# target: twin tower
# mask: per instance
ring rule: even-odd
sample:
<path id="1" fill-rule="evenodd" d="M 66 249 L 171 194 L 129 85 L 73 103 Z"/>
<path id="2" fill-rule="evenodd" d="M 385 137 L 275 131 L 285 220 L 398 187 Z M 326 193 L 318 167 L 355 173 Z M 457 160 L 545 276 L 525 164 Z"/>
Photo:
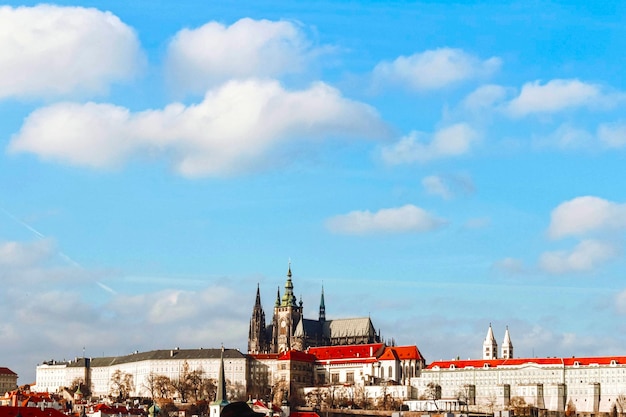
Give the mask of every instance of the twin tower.
<path id="1" fill-rule="evenodd" d="M 497 343 L 494 336 L 492 328 L 490 323 L 487 335 L 483 343 L 483 359 L 489 360 L 492 359 L 498 359 L 498 348 Z M 507 326 L 503 342 L 501 349 L 501 354 L 500 359 L 513 359 L 513 346 L 510 337 L 509 331 Z"/>

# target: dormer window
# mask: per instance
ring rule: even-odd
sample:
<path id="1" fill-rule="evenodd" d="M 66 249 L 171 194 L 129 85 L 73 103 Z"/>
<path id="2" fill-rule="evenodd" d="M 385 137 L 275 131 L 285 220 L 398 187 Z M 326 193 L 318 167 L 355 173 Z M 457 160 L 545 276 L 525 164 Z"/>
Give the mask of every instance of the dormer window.
<path id="1" fill-rule="evenodd" d="M 490 368 L 490 364 L 489 363 L 485 363 L 483 366 L 483 368 L 486 368 L 484 369 L 489 368 Z"/>
<path id="2" fill-rule="evenodd" d="M 455 364 L 450 364 L 449 368 L 452 369 L 456 369 L 456 368 Z"/>

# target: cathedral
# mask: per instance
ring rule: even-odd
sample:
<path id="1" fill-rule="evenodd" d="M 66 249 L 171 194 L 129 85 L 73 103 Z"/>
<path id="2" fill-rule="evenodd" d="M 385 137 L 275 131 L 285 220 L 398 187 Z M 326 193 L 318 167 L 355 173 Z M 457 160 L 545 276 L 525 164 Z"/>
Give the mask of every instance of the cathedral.
<path id="1" fill-rule="evenodd" d="M 252 313 L 249 330 L 248 353 L 280 353 L 292 350 L 298 350 L 303 351 L 310 347 L 379 343 L 382 338 L 377 334 L 369 317 L 345 319 L 326 320 L 326 315 L 323 288 L 321 295 L 318 320 L 303 318 L 303 304 L 302 299 L 298 302 L 294 294 L 291 268 L 289 264 L 283 296 L 281 298 L 279 287 L 274 305 L 272 322 L 266 326 L 265 314 L 262 307 L 259 286 L 257 285 L 256 298 Z"/>

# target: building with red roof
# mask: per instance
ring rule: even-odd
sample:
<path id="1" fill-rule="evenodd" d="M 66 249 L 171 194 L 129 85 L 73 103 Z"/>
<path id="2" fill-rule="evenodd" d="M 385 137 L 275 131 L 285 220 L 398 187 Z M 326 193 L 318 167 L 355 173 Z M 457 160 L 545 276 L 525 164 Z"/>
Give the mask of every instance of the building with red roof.
<path id="1" fill-rule="evenodd" d="M 483 359 L 453 360 L 441 360 L 430 363 L 422 372 L 420 377 L 411 379 L 417 396 L 427 400 L 458 401 L 467 405 L 470 409 L 495 410 L 509 410 L 515 402 L 539 409 L 562 412 L 568 410 L 587 415 L 626 409 L 626 356 L 576 357 L 515 358 L 509 332 L 506 330 L 500 358 L 490 325 L 483 347 Z M 414 406 L 427 407 L 426 401 L 414 401 Z M 419 411 L 425 408 L 411 408 Z"/>

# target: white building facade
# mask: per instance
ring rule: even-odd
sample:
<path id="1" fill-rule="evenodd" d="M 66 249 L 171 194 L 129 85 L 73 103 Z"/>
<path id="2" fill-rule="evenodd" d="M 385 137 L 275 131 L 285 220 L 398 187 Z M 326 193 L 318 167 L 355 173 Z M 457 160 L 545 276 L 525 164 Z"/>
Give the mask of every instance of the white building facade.
<path id="1" fill-rule="evenodd" d="M 131 397 L 150 397 L 148 377 L 152 375 L 162 375 L 174 380 L 181 375 L 186 365 L 189 371 L 201 370 L 204 378 L 217 380 L 219 371 L 221 349 L 177 349 L 144 352 L 137 352 L 130 355 L 114 357 L 90 358 L 78 358 L 72 361 L 64 362 L 49 361 L 37 366 L 36 373 L 36 390 L 40 392 L 57 392 L 64 387 L 70 387 L 76 378 L 80 378 L 90 386 L 92 395 L 102 397 L 109 395 L 112 375 L 118 370 L 125 374 L 131 374 L 133 381 L 134 389 L 131 393 Z M 247 356 L 234 349 L 225 349 L 224 354 L 224 371 L 228 384 L 241 386 L 245 393 L 247 385 Z"/>

